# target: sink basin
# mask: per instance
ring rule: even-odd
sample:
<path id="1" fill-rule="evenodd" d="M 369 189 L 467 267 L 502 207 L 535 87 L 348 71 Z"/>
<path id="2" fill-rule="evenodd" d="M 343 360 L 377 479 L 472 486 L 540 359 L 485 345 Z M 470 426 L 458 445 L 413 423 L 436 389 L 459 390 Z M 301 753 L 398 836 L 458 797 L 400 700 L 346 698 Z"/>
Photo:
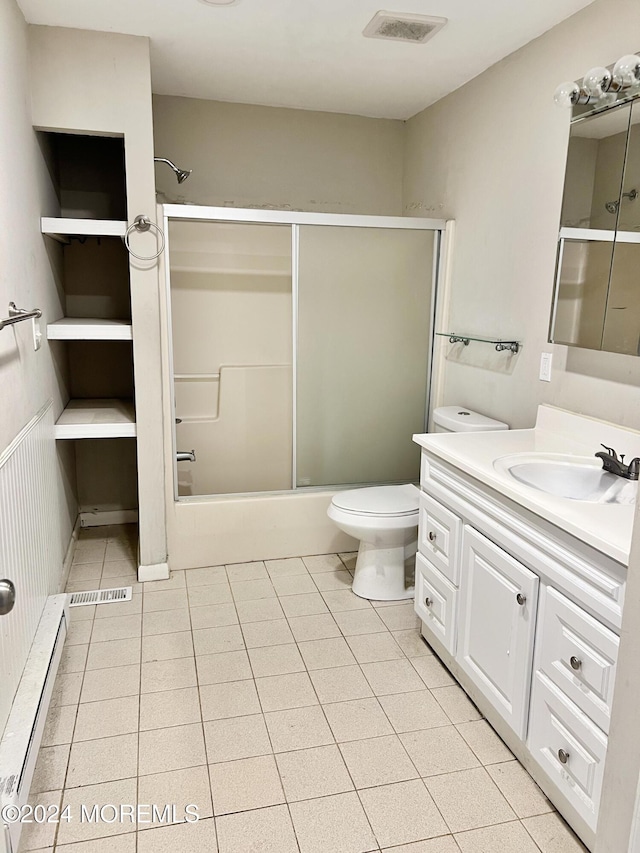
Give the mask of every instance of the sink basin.
<path id="1" fill-rule="evenodd" d="M 637 483 L 602 470 L 599 460 L 586 457 L 547 453 L 512 454 L 498 458 L 492 463 L 497 471 L 528 487 L 547 494 L 571 500 L 591 502 L 621 504 L 634 504 L 637 492 Z"/>

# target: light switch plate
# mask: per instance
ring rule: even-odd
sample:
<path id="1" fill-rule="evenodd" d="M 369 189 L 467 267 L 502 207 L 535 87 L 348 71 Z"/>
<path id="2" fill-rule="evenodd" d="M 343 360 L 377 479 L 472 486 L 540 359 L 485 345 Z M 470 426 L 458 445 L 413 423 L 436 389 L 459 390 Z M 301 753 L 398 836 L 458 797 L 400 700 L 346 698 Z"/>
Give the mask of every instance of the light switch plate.
<path id="1" fill-rule="evenodd" d="M 553 354 L 548 352 L 543 352 L 541 355 L 540 364 L 539 379 L 543 381 L 551 381 L 551 371 Z"/>

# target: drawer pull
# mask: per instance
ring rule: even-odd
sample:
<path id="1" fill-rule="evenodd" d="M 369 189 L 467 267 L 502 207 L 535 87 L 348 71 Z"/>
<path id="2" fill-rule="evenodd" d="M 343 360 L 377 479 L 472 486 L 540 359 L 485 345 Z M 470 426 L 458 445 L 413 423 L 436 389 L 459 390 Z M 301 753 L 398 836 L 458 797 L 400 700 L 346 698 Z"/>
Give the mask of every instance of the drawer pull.
<path id="1" fill-rule="evenodd" d="M 519 592 L 516 596 L 516 600 L 519 606 L 524 606 L 526 602 L 526 596 Z"/>
<path id="2" fill-rule="evenodd" d="M 558 758 L 560 762 L 564 765 L 568 764 L 569 758 L 569 753 L 563 749 L 559 749 L 558 752 Z"/>
<path id="3" fill-rule="evenodd" d="M 428 608 L 430 608 L 432 604 L 433 603 L 431 598 L 427 597 L 425 599 L 425 606 Z"/>
<path id="4" fill-rule="evenodd" d="M 570 664 L 573 670 L 577 670 L 576 671 L 580 669 L 582 665 L 582 661 L 578 658 L 575 656 L 571 656 L 570 659 Z"/>
<path id="5" fill-rule="evenodd" d="M 437 538 L 437 534 L 433 531 L 429 531 L 428 536 L 429 541 L 433 543 L 435 542 Z"/>

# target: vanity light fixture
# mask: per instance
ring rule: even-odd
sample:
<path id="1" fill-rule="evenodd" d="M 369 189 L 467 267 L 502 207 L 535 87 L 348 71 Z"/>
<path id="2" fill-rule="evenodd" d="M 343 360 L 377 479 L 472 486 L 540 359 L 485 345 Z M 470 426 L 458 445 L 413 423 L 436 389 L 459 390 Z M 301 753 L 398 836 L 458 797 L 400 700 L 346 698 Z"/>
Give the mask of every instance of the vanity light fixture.
<path id="1" fill-rule="evenodd" d="M 559 106 L 568 107 L 597 103 L 604 105 L 615 102 L 616 94 L 640 86 L 640 56 L 633 54 L 624 56 L 615 63 L 612 71 L 602 66 L 597 66 L 588 71 L 583 80 L 581 85 L 573 81 L 563 83 L 555 90 L 554 99 Z"/>

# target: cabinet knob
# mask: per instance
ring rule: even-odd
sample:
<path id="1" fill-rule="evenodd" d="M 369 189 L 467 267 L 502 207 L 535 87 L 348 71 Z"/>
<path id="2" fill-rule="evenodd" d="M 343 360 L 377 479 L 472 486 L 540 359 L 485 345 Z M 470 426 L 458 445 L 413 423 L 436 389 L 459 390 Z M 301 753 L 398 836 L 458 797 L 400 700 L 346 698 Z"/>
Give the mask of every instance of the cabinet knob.
<path id="1" fill-rule="evenodd" d="M 524 606 L 526 602 L 526 596 L 519 592 L 516 596 L 516 600 L 519 606 Z"/>
<path id="2" fill-rule="evenodd" d="M 437 534 L 433 531 L 429 531 L 428 536 L 429 541 L 433 543 L 434 542 L 435 542 L 437 538 Z"/>
<path id="3" fill-rule="evenodd" d="M 564 765 L 568 764 L 569 758 L 569 752 L 568 752 L 563 749 L 559 749 L 558 752 L 558 758 L 560 762 Z"/>
<path id="4" fill-rule="evenodd" d="M 427 597 L 425 599 L 425 604 L 427 608 L 430 608 L 432 604 L 433 603 L 431 598 Z"/>
<path id="5" fill-rule="evenodd" d="M 578 658 L 575 656 L 571 656 L 570 659 L 570 664 L 573 670 L 577 670 L 576 671 L 580 669 L 582 665 L 582 661 Z"/>

